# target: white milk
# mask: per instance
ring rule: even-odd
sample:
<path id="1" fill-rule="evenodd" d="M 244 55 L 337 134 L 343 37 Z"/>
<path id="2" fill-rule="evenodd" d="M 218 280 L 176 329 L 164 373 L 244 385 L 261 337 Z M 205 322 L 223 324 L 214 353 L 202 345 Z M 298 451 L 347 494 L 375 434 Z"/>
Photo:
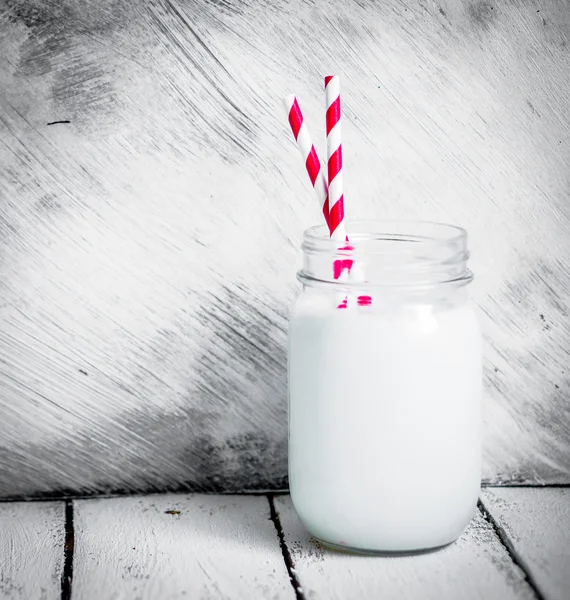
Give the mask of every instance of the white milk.
<path id="1" fill-rule="evenodd" d="M 348 309 L 340 310 L 317 294 L 303 293 L 291 317 L 289 360 L 289 472 L 292 500 L 301 520 L 312 535 L 329 544 L 355 550 L 386 552 L 410 551 L 438 547 L 454 541 L 467 526 L 476 506 L 480 488 L 480 445 L 481 347 L 479 326 L 470 305 L 460 298 L 464 290 L 455 291 L 457 302 L 415 302 L 394 307 L 373 300 L 373 306 L 358 308 L 352 298 Z"/>

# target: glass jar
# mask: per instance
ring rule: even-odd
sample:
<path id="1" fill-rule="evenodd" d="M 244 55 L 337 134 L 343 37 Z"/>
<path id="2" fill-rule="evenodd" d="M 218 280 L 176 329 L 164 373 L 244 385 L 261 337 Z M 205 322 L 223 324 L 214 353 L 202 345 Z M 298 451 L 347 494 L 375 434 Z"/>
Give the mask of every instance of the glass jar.
<path id="1" fill-rule="evenodd" d="M 341 549 L 370 553 L 418 551 L 443 546 L 455 540 L 467 526 L 476 507 L 480 489 L 481 403 L 482 379 L 480 328 L 466 289 L 473 276 L 467 268 L 467 232 L 459 227 L 427 222 L 358 222 L 347 225 L 350 242 L 341 248 L 327 236 L 326 226 L 310 227 L 303 236 L 304 264 L 297 277 L 304 287 L 291 313 L 289 337 L 289 476 L 291 497 L 300 519 L 311 534 L 323 543 Z"/>

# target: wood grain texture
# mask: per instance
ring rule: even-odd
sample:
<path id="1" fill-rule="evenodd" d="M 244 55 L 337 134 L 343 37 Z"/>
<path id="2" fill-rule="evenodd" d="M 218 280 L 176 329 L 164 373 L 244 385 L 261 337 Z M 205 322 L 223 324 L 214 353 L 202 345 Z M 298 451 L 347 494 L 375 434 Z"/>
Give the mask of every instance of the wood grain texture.
<path id="1" fill-rule="evenodd" d="M 134 498 L 75 501 L 75 539 L 74 572 L 72 593 L 75 600 L 86 600 L 108 598 L 170 599 L 177 598 L 240 598 L 295 599 L 282 555 L 276 530 L 270 518 L 269 504 L 266 497 L 196 495 L 187 497 L 162 495 Z"/>
<path id="2" fill-rule="evenodd" d="M 311 539 L 299 520 L 288 496 L 276 497 L 276 506 L 287 546 L 291 554 L 295 574 L 301 586 L 303 595 L 313 600 L 325 599 L 330 600 L 352 598 L 399 598 L 405 600 L 453 598 L 472 599 L 534 599 L 535 595 L 525 579 L 524 573 L 514 564 L 488 522 L 477 512 L 470 526 L 457 542 L 439 551 L 414 556 L 394 557 L 377 557 L 350 555 L 328 550 Z"/>
<path id="3" fill-rule="evenodd" d="M 494 482 L 561 482 L 570 480 L 569 356 L 570 148 L 570 14 L 566 0 L 372 2 L 192 0 L 0 0 L 0 496 L 174 489 L 235 490 L 286 488 L 286 315 L 298 287 L 294 277 L 302 229 L 321 219 L 282 113 L 281 98 L 290 91 L 297 93 L 322 149 L 322 74 L 331 71 L 343 76 L 345 175 L 348 216 L 370 218 L 417 218 L 459 223 L 470 230 L 476 279 L 472 295 L 481 309 L 486 342 L 484 478 Z"/>
<path id="4" fill-rule="evenodd" d="M 59 600 L 64 558 L 65 520 L 64 515 L 65 507 L 63 502 L 19 503 L 0 504 L 0 597 L 4 600 Z"/>
<path id="5" fill-rule="evenodd" d="M 484 505 L 510 542 L 513 552 L 532 577 L 537 587 L 547 600 L 567 600 L 570 594 L 570 488 L 558 489 L 515 489 L 511 488 L 495 489 L 484 491 L 483 498 Z"/>

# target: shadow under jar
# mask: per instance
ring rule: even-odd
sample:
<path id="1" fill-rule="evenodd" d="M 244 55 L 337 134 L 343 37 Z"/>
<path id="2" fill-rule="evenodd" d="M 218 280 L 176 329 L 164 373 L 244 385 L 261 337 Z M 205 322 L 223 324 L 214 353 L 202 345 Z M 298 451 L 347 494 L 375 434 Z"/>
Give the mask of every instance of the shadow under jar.
<path id="1" fill-rule="evenodd" d="M 348 225 L 350 240 L 344 248 L 328 238 L 325 226 L 307 229 L 303 238 L 304 264 L 297 277 L 304 286 L 291 313 L 289 337 L 289 475 L 292 500 L 302 522 L 313 536 L 332 547 L 366 553 L 394 553 L 427 550 L 454 542 L 468 524 L 476 507 L 480 486 L 482 368 L 480 327 L 466 290 L 473 277 L 468 268 L 467 232 L 459 227 L 427 222 L 356 222 Z M 349 275 L 346 268 L 337 280 L 334 273 L 354 261 Z"/>

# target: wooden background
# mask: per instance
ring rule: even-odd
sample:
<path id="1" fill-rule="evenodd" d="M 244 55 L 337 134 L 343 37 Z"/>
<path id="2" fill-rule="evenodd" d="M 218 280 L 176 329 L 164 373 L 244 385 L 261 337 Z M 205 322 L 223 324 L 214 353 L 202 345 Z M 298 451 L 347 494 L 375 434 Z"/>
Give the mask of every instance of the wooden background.
<path id="1" fill-rule="evenodd" d="M 568 313 L 570 293 L 570 3 L 566 0 L 443 1 L 299 0 L 0 0 L 0 496 L 193 489 L 233 491 L 286 488 L 286 314 L 298 288 L 295 278 L 302 230 L 321 219 L 282 112 L 281 97 L 296 92 L 322 149 L 324 126 L 322 76 L 331 71 L 343 77 L 347 213 L 354 218 L 420 218 L 457 223 L 469 229 L 476 277 L 471 292 L 480 309 L 486 339 L 484 479 L 496 483 L 570 483 L 570 335 Z"/>

